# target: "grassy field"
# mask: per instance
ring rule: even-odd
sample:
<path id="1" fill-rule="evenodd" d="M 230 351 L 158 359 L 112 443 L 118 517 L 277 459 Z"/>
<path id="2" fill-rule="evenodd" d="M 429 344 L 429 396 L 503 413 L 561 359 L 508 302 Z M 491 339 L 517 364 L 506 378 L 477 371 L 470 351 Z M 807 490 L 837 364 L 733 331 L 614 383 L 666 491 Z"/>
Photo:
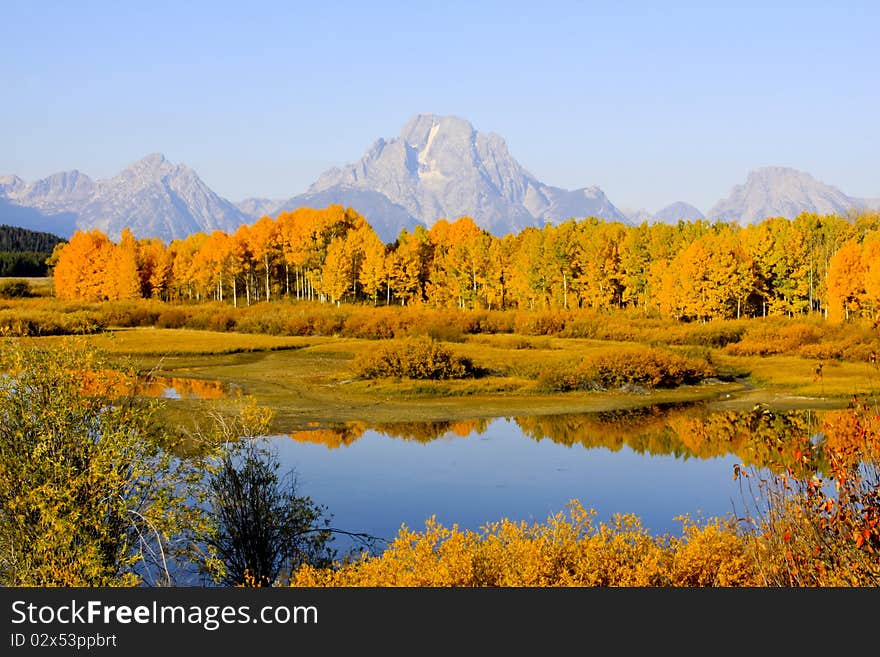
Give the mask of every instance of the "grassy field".
<path id="1" fill-rule="evenodd" d="M 14 277 L 0 277 L 0 282 L 13 280 L 24 281 L 30 285 L 31 293 L 41 297 L 48 297 L 53 294 L 54 286 L 52 277 Z"/>
<path id="2" fill-rule="evenodd" d="M 265 351 L 302 348 L 321 340 L 320 338 L 285 337 L 254 334 L 246 334 L 180 329 L 159 329 L 148 327 L 146 328 L 123 328 L 75 339 L 83 340 L 110 354 L 143 358 L 152 357 L 206 355 L 218 355 L 258 351 Z M 71 338 L 64 336 L 39 338 L 39 341 L 50 344 Z"/>
<path id="3" fill-rule="evenodd" d="M 627 393 L 616 390 L 586 392 L 546 393 L 536 387 L 536 371 L 569 367 L 593 353 L 626 348 L 630 343 L 582 339 L 504 335 L 475 335 L 461 342 L 444 343 L 457 354 L 467 358 L 487 374 L 478 378 L 446 381 L 419 381 L 407 379 L 360 380 L 351 369 L 355 356 L 375 350 L 379 341 L 325 336 L 289 337 L 176 329 L 134 328 L 75 338 L 53 337 L 30 339 L 46 345 L 69 339 L 85 340 L 142 370 L 165 376 L 222 382 L 276 411 L 273 429 L 284 432 L 305 428 L 313 423 L 330 424 L 347 421 L 390 422 L 598 411 L 639 407 L 650 404 L 704 400 L 723 408 L 750 408 L 760 402 L 779 409 L 805 407 L 844 407 L 854 394 L 876 396 L 880 387 L 880 374 L 874 365 L 834 361 L 823 363 L 822 377 L 815 377 L 817 361 L 793 356 L 743 357 L 730 355 L 716 349 L 701 349 L 727 380 L 669 389 L 656 389 Z M 185 399 L 173 402 L 176 412 L 186 413 L 197 408 L 200 401 Z"/>

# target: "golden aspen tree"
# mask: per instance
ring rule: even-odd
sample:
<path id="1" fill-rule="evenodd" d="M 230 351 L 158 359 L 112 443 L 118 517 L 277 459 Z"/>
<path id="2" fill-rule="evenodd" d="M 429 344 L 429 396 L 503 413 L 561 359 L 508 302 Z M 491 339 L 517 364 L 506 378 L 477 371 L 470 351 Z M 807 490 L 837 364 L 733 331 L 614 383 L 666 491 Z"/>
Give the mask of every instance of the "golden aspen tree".
<path id="1" fill-rule="evenodd" d="M 619 223 L 605 223 L 591 218 L 582 223 L 577 242 L 577 271 L 579 271 L 579 295 L 583 304 L 596 309 L 611 309 L 622 306 L 624 293 L 623 282 L 624 277 L 619 250 L 625 234 L 625 228 Z"/>
<path id="2" fill-rule="evenodd" d="M 349 244 L 347 240 L 337 237 L 329 244 L 322 271 L 319 291 L 327 296 L 332 302 L 339 306 L 342 299 L 349 290 L 352 276 L 352 260 L 349 250 Z"/>
<path id="3" fill-rule="evenodd" d="M 396 248 L 391 252 L 389 260 L 389 286 L 402 306 L 420 300 L 421 290 L 421 243 L 418 235 L 403 229 L 400 234 L 396 243 Z M 423 235 L 427 239 L 427 232 Z"/>
<path id="4" fill-rule="evenodd" d="M 548 283 L 542 273 L 541 264 L 543 257 L 543 231 L 534 227 L 527 227 L 514 238 L 511 251 L 511 264 L 508 288 L 511 300 L 521 309 L 534 309 L 543 305 L 546 299 Z"/>
<path id="5" fill-rule="evenodd" d="M 356 300 L 359 296 L 360 275 L 366 258 L 366 249 L 382 244 L 372 227 L 358 215 L 353 224 L 345 236 L 346 252 L 351 262 L 349 283 L 352 299 Z"/>
<path id="6" fill-rule="evenodd" d="M 259 262 L 263 270 L 265 286 L 265 300 L 270 300 L 271 296 L 270 276 L 271 268 L 271 262 L 276 255 L 275 250 L 278 243 L 276 236 L 278 225 L 271 217 L 265 216 L 250 226 L 248 233 L 250 250 L 255 260 Z"/>
<path id="7" fill-rule="evenodd" d="M 199 292 L 195 283 L 194 275 L 193 260 L 208 237 L 203 231 L 188 236 L 184 239 L 172 241 L 168 248 L 171 255 L 171 273 L 173 296 L 179 299 L 189 299 L 198 298 Z"/>
<path id="8" fill-rule="evenodd" d="M 428 234 L 430 240 L 432 253 L 430 270 L 428 274 L 425 287 L 426 301 L 432 306 L 437 308 L 456 307 L 460 306 L 460 299 L 456 291 L 458 287 L 454 278 L 455 273 L 450 265 L 448 253 L 452 245 L 451 224 L 446 218 L 440 218 L 431 227 Z"/>
<path id="9" fill-rule="evenodd" d="M 202 293 L 213 297 L 222 302 L 231 290 L 226 269 L 227 260 L 231 241 L 229 235 L 222 231 L 216 230 L 209 235 L 193 258 L 191 269 L 193 279 Z"/>
<path id="10" fill-rule="evenodd" d="M 876 320 L 880 311 L 880 230 L 873 230 L 866 235 L 863 244 L 862 262 L 864 266 L 864 296 L 866 304 L 870 307 L 871 318 Z"/>
<path id="11" fill-rule="evenodd" d="M 666 274 L 663 279 L 661 301 L 664 313 L 678 319 L 705 319 L 708 315 L 707 293 L 709 284 L 706 275 L 710 265 L 710 256 L 704 240 L 697 239 L 679 253 L 670 263 Z"/>
<path id="12" fill-rule="evenodd" d="M 106 283 L 108 275 L 108 268 L 114 247 L 105 234 L 96 229 L 89 231 L 76 231 L 68 243 L 59 252 L 53 275 L 56 295 L 62 299 L 71 300 L 100 301 L 106 298 Z"/>
<path id="13" fill-rule="evenodd" d="M 147 297 L 161 299 L 167 298 L 167 292 L 171 283 L 172 265 L 172 256 L 169 250 L 161 240 L 157 238 L 138 240 L 138 267 L 140 274 L 142 296 Z"/>
<path id="14" fill-rule="evenodd" d="M 493 238 L 490 244 L 488 256 L 488 265 L 485 278 L 484 295 L 486 303 L 488 309 L 504 310 L 508 302 L 508 291 L 509 281 L 515 244 L 515 237 L 511 234 L 507 234 L 501 239 Z"/>
<path id="15" fill-rule="evenodd" d="M 291 212 L 279 214 L 277 221 L 282 257 L 285 263 L 286 279 L 286 289 L 289 294 L 291 284 L 296 298 L 302 298 L 306 295 L 305 272 L 309 226 L 310 221 L 308 216 L 311 211 L 303 208 Z M 293 274 L 293 282 L 288 281 L 292 270 Z"/>
<path id="16" fill-rule="evenodd" d="M 544 246 L 543 253 L 545 257 L 542 269 L 546 272 L 546 276 L 553 305 L 568 309 L 571 301 L 577 298 L 578 291 L 577 287 L 582 261 L 578 256 L 578 251 L 582 248 L 579 238 L 581 234 L 579 228 L 584 225 L 576 223 L 574 218 L 557 225 L 545 227 L 543 232 L 544 240 Z"/>
<path id="17" fill-rule="evenodd" d="M 619 249 L 621 276 L 621 282 L 623 286 L 621 299 L 622 304 L 647 310 L 649 299 L 649 276 L 651 260 L 650 247 L 650 234 L 648 224 L 645 222 L 640 225 L 627 230 Z"/>
<path id="18" fill-rule="evenodd" d="M 251 249 L 251 240 L 249 234 L 250 227 L 242 224 L 230 237 L 229 242 L 226 268 L 232 280 L 233 303 L 237 308 L 238 302 L 238 279 L 241 278 L 244 284 L 244 288 L 246 303 L 249 307 L 251 300 L 251 296 L 254 266 L 254 259 Z"/>
<path id="19" fill-rule="evenodd" d="M 374 305 L 378 305 L 378 300 L 381 293 L 387 290 L 388 280 L 388 259 L 386 255 L 387 250 L 385 245 L 373 231 L 365 239 L 363 247 L 364 256 L 359 275 L 359 280 L 366 295 L 372 300 Z"/>
<path id="20" fill-rule="evenodd" d="M 827 279 L 827 298 L 828 320 L 836 322 L 847 320 L 861 308 L 864 300 L 864 277 L 865 269 L 862 259 L 862 247 L 854 237 L 844 243 L 838 251 L 830 258 Z"/>
<path id="21" fill-rule="evenodd" d="M 710 234 L 701 239 L 705 242 L 708 255 L 707 267 L 704 274 L 706 283 L 704 308 L 705 316 L 709 319 L 738 318 L 742 315 L 744 303 L 753 287 L 751 262 L 740 245 L 735 229 L 729 226 L 720 226 L 718 234 Z"/>
<path id="22" fill-rule="evenodd" d="M 104 297 L 114 300 L 129 300 L 141 298 L 141 279 L 138 267 L 138 246 L 137 241 L 130 229 L 126 228 L 122 232 L 120 242 L 113 248 L 105 282 Z"/>
<path id="23" fill-rule="evenodd" d="M 815 254 L 813 257 L 819 281 L 815 293 L 818 298 L 827 300 L 829 296 L 827 288 L 831 257 L 840 249 L 845 242 L 857 236 L 855 226 L 845 218 L 834 215 L 825 215 L 816 218 L 816 226 L 812 246 Z M 824 307 L 825 316 L 828 317 L 829 309 Z"/>
<path id="24" fill-rule="evenodd" d="M 442 263 L 447 270 L 447 279 L 457 287 L 454 293 L 459 301 L 459 307 L 464 308 L 468 306 L 475 309 L 480 293 L 480 287 L 485 283 L 485 272 L 488 267 L 489 247 L 492 239 L 486 231 L 478 227 L 470 217 L 461 217 L 449 226 Z M 434 243 L 434 261 L 438 259 L 437 251 L 441 245 Z"/>
<path id="25" fill-rule="evenodd" d="M 54 293 L 58 298 L 66 300 L 73 300 L 77 298 L 77 286 L 80 275 L 80 269 L 78 265 L 79 251 L 87 238 L 84 233 L 76 231 L 68 243 L 60 243 L 54 247 L 52 258 L 54 262 L 53 281 Z"/>

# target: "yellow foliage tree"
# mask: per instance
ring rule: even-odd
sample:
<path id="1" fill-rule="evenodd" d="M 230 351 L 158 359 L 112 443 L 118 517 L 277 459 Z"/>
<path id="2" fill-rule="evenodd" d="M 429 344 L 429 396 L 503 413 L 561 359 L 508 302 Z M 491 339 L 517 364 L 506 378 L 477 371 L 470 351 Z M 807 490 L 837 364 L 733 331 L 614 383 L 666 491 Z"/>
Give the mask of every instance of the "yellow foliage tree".
<path id="1" fill-rule="evenodd" d="M 848 319 L 861 308 L 864 297 L 864 280 L 865 268 L 862 262 L 862 247 L 856 239 L 850 239 L 830 258 L 827 279 L 827 298 L 828 320 L 839 322 Z"/>
<path id="2" fill-rule="evenodd" d="M 880 308 L 880 230 L 875 230 L 866 235 L 863 245 L 862 261 L 864 265 L 864 299 L 870 310 L 872 319 L 877 319 Z"/>
<path id="3" fill-rule="evenodd" d="M 101 231 L 94 229 L 88 232 L 76 231 L 67 245 L 59 251 L 53 275 L 55 293 L 59 298 L 69 300 L 101 301 L 107 298 L 107 283 L 109 266 L 113 255 L 113 245 Z"/>
<path id="4" fill-rule="evenodd" d="M 105 297 L 114 300 L 129 300 L 141 298 L 141 278 L 138 267 L 138 244 L 130 229 L 126 228 L 122 233 L 120 242 L 112 248 L 112 254 L 108 269 L 108 275 L 105 279 Z"/>

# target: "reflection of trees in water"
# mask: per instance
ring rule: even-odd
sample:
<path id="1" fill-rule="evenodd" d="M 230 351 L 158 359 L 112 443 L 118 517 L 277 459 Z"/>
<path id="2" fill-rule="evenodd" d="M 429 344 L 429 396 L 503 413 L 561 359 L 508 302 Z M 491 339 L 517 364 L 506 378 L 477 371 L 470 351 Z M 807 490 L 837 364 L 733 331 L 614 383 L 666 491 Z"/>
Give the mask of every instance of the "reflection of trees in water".
<path id="1" fill-rule="evenodd" d="M 232 394 L 230 390 L 226 385 L 219 381 L 206 380 L 180 377 L 171 377 L 150 375 L 138 381 L 136 390 L 137 394 L 150 397 L 163 397 L 168 389 L 173 389 L 181 398 L 202 399 L 206 400 L 226 398 Z"/>
<path id="2" fill-rule="evenodd" d="M 493 419 L 482 418 L 461 420 L 425 422 L 410 422 L 369 424 L 361 422 L 350 422 L 330 428 L 317 426 L 312 428 L 291 433 L 287 436 L 296 441 L 323 444 L 329 449 L 333 449 L 354 444 L 368 429 L 390 437 L 423 443 L 427 443 L 451 434 L 463 438 L 475 433 L 482 434 Z"/>
<path id="3" fill-rule="evenodd" d="M 335 449 L 351 445 L 358 440 L 369 427 L 363 422 L 350 422 L 338 427 L 330 428 L 317 426 L 309 429 L 293 432 L 287 435 L 292 439 L 298 442 L 319 444 L 323 444 L 329 449 Z"/>
<path id="4" fill-rule="evenodd" d="M 555 443 L 569 446 L 580 445 L 587 448 L 606 448 L 616 452 L 626 446 L 638 453 L 646 453 L 654 455 L 673 455 L 677 457 L 687 457 L 692 455 L 689 449 L 679 440 L 668 425 L 669 407 L 657 405 L 634 410 L 576 414 L 517 417 L 513 419 L 525 435 L 537 441 L 548 439 Z"/>
<path id="5" fill-rule="evenodd" d="M 803 410 L 776 413 L 759 407 L 749 412 L 727 411 L 711 411 L 702 406 L 676 407 L 656 407 L 623 412 L 515 418 L 523 433 L 536 440 L 547 439 L 570 446 L 578 444 L 588 448 L 601 447 L 616 451 L 625 446 L 640 454 L 671 455 L 677 458 L 712 458 L 735 454 L 746 464 L 778 471 L 788 468 L 822 467 L 821 448 L 811 449 L 805 463 L 805 444 L 818 432 L 822 418 L 815 411 Z"/>
<path id="6" fill-rule="evenodd" d="M 625 447 L 640 454 L 706 459 L 736 454 L 743 463 L 778 471 L 788 468 L 823 469 L 822 446 L 811 444 L 810 439 L 819 433 L 825 413 L 807 410 L 775 412 L 760 408 L 746 412 L 709 410 L 701 405 L 658 405 L 632 410 L 590 413 L 517 417 L 513 418 L 524 435 L 536 441 L 548 440 L 571 447 L 577 445 L 588 449 L 601 448 L 618 451 Z M 333 427 L 317 427 L 288 434 L 295 441 L 322 444 L 331 449 L 351 445 L 369 430 L 394 438 L 425 443 L 450 435 L 462 437 L 484 433 L 493 420 L 482 418 L 467 420 L 370 424 L 355 421 Z"/>
<path id="7" fill-rule="evenodd" d="M 472 434 L 483 434 L 493 419 L 481 418 L 473 419 L 446 421 L 421 422 L 385 423 L 371 426 L 370 428 L 387 436 L 425 443 L 441 438 L 450 434 L 463 438 L 467 437 Z"/>
<path id="8" fill-rule="evenodd" d="M 820 447 L 810 451 L 809 458 L 805 463 L 806 447 L 811 436 L 818 432 L 822 422 L 821 415 L 814 411 L 802 410 L 783 412 L 773 412 L 766 409 L 757 408 L 748 412 L 727 411 L 708 413 L 695 417 L 677 415 L 670 418 L 669 425 L 685 445 L 699 458 L 710 458 L 733 454 L 737 455 L 745 465 L 751 465 L 777 471 L 793 468 L 804 471 L 821 467 L 823 461 Z"/>

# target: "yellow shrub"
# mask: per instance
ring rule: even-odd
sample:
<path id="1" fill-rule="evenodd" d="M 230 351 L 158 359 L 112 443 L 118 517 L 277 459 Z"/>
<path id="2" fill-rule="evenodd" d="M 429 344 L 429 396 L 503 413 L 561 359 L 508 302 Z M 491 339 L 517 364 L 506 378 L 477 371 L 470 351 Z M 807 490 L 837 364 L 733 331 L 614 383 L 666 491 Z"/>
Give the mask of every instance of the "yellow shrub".
<path id="1" fill-rule="evenodd" d="M 371 352 L 364 353 L 355 359 L 353 367 L 357 375 L 368 378 L 404 377 L 414 379 L 457 379 L 472 375 L 474 371 L 472 364 L 466 359 L 458 357 L 449 349 L 428 337 L 421 337 L 390 341 Z"/>
<path id="2" fill-rule="evenodd" d="M 629 384 L 639 384 L 651 387 L 670 387 L 693 382 L 718 374 L 709 362 L 701 359 L 684 357 L 662 349 L 641 347 L 629 348 L 603 352 L 586 358 L 578 370 L 583 379 L 596 382 L 607 387 Z"/>
<path id="3" fill-rule="evenodd" d="M 573 586 L 604 586 L 729 585 L 750 583 L 746 559 L 725 561 L 728 555 L 740 557 L 739 538 L 714 525 L 704 530 L 693 529 L 687 538 L 670 544 L 663 538 L 653 538 L 634 515 L 616 515 L 610 524 L 593 525 L 595 513 L 573 500 L 565 511 L 549 517 L 545 523 L 532 524 L 503 520 L 487 524 L 478 532 L 444 527 L 433 518 L 427 521 L 424 532 L 415 532 L 404 527 L 384 553 L 375 557 L 364 555 L 354 562 L 325 569 L 304 566 L 293 575 L 292 586 L 493 586 L 516 587 Z M 676 548 L 686 551 L 679 557 Z"/>
<path id="4" fill-rule="evenodd" d="M 673 539 L 671 544 L 672 560 L 670 568 L 670 584 L 674 586 L 695 587 L 718 586 L 725 587 L 754 585 L 757 580 L 754 560 L 747 550 L 747 539 L 738 533 L 732 522 L 715 519 L 700 527 L 686 517 L 684 521 L 684 529 L 682 538 Z"/>

